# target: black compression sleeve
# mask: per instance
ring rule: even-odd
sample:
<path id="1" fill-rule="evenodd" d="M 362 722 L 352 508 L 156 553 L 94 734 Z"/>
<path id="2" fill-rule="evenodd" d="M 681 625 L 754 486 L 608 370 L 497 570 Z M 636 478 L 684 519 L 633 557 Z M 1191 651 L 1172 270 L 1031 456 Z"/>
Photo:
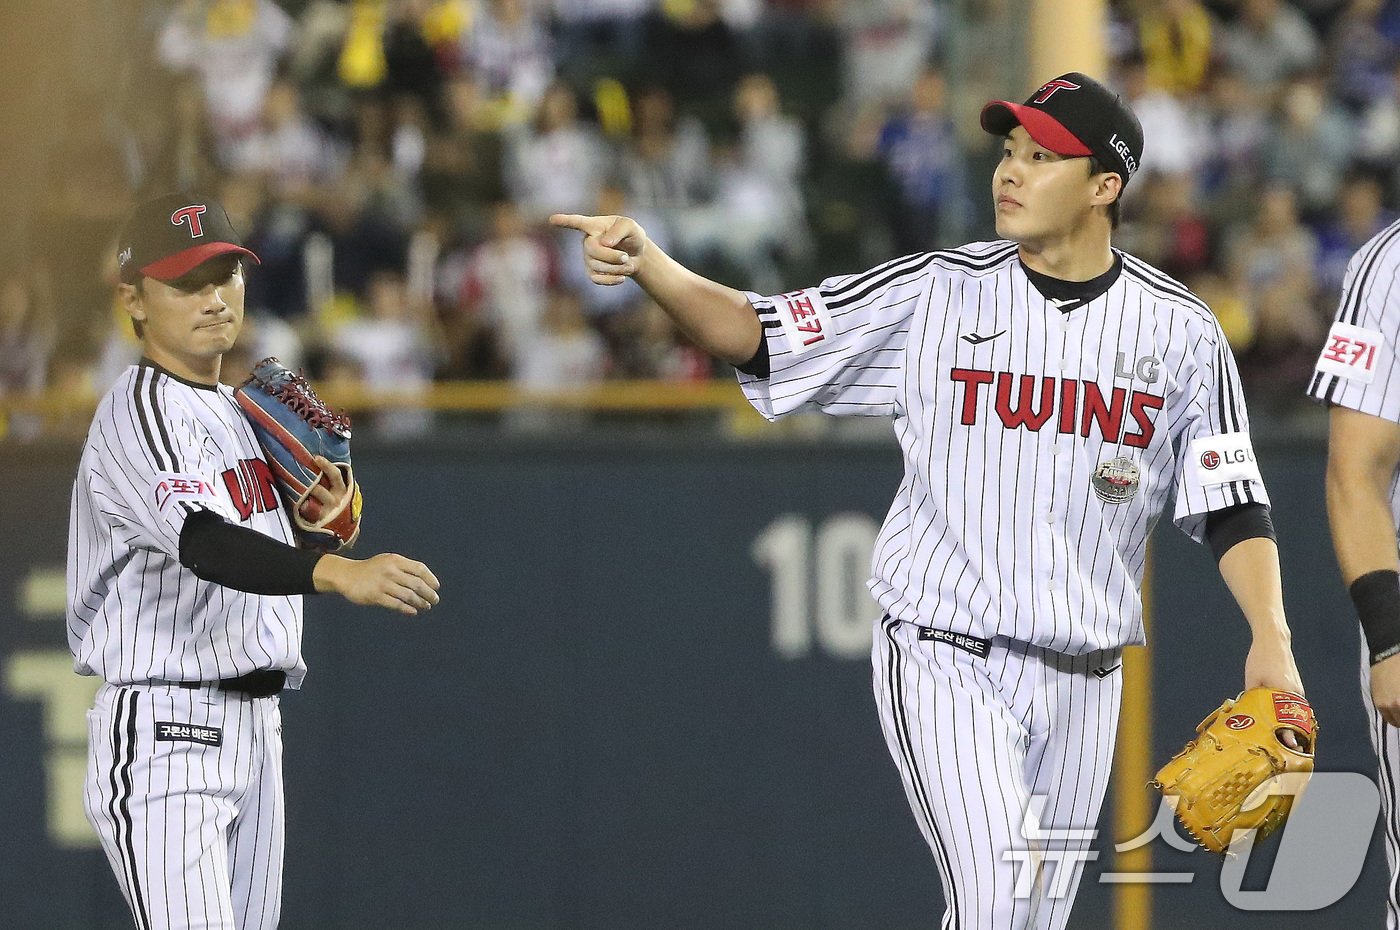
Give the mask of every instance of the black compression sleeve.
<path id="1" fill-rule="evenodd" d="M 1206 520 L 1206 536 L 1217 561 L 1235 545 L 1247 539 L 1261 537 L 1276 540 L 1269 506 L 1261 503 L 1244 503 L 1208 513 Z"/>
<path id="2" fill-rule="evenodd" d="M 181 564 L 203 580 L 248 593 L 268 595 L 290 595 L 316 593 L 312 577 L 315 566 L 322 553 L 295 548 L 252 530 L 231 524 L 213 511 L 199 510 L 188 517 L 181 532 L 179 555 Z"/>
<path id="3" fill-rule="evenodd" d="M 740 365 L 735 366 L 738 371 L 761 378 L 768 378 L 771 372 L 766 332 L 761 334 L 760 342 L 755 354 L 750 360 Z"/>

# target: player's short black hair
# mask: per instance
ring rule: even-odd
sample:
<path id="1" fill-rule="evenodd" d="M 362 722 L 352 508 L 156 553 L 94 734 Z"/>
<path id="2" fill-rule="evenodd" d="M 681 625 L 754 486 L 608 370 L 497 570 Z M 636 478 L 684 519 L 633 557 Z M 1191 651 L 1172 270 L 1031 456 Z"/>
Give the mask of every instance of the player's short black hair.
<path id="1" fill-rule="evenodd" d="M 1108 215 L 1111 224 L 1111 228 L 1116 230 L 1119 226 L 1121 218 L 1121 205 L 1122 187 L 1118 195 L 1108 208 Z M 1106 166 L 1097 157 L 1090 155 L 1089 160 L 1089 175 L 1092 176 L 1103 173 L 1118 173 L 1117 171 Z"/>

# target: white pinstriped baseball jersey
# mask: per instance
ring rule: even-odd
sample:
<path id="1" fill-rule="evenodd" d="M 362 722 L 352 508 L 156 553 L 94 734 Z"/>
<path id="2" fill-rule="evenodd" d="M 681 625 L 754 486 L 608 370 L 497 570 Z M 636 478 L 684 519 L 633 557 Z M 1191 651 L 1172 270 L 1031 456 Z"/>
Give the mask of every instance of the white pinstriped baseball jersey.
<path id="1" fill-rule="evenodd" d="M 1400 220 L 1378 233 L 1353 255 L 1345 272 L 1342 295 L 1336 317 L 1320 356 L 1308 392 L 1313 398 L 1395 422 L 1400 422 L 1400 359 L 1395 348 L 1400 335 L 1400 290 L 1396 289 L 1400 269 Z M 1400 524 L 1400 483 L 1392 483 L 1391 498 L 1392 510 Z"/>
<path id="2" fill-rule="evenodd" d="M 1378 233 L 1354 254 L 1347 267 L 1336 318 L 1321 352 L 1307 393 L 1313 398 L 1400 424 L 1400 359 L 1395 351 L 1400 334 L 1400 291 L 1396 288 L 1400 269 L 1400 220 Z M 1386 928 L 1400 928 L 1400 820 L 1397 816 L 1396 776 L 1400 771 L 1400 729 L 1389 725 L 1375 708 L 1370 689 L 1370 654 L 1364 634 L 1361 638 L 1361 694 L 1368 713 L 1370 738 L 1378 760 L 1386 855 L 1390 872 L 1386 898 Z M 1389 502 L 1396 525 L 1400 527 L 1400 474 L 1392 478 Z"/>
<path id="3" fill-rule="evenodd" d="M 771 370 L 768 378 L 739 374 L 752 405 L 771 420 L 806 407 L 838 415 L 890 415 L 903 452 L 906 472 L 875 545 L 871 589 L 883 609 L 896 619 L 985 638 L 999 635 L 1072 655 L 1144 642 L 1139 592 L 1149 531 L 1169 499 L 1180 529 L 1200 540 L 1207 512 L 1245 502 L 1268 503 L 1250 444 L 1246 411 L 1233 357 L 1212 312 L 1182 285 L 1136 258 L 1120 253 L 1121 271 L 1106 292 L 1087 302 L 1053 302 L 1041 294 L 1017 257 L 1016 243 L 998 241 L 900 257 L 865 273 L 830 278 L 820 285 L 774 298 L 748 294 L 765 327 Z"/>
<path id="4" fill-rule="evenodd" d="M 73 490 L 68 552 L 68 638 L 78 674 L 97 675 L 116 685 L 149 681 L 215 681 L 262 669 L 286 669 L 291 686 L 298 686 L 306 670 L 301 657 L 302 597 L 253 595 L 200 580 L 179 564 L 179 538 L 186 516 L 199 508 L 215 511 L 233 523 L 295 546 L 293 532 L 256 439 L 227 386 L 197 386 L 144 362 L 125 371 L 99 405 L 84 448 Z"/>

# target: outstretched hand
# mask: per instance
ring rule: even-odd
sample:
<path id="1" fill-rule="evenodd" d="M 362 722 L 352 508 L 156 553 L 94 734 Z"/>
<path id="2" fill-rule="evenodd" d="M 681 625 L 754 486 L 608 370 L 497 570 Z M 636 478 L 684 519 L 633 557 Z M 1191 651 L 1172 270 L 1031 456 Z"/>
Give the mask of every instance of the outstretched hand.
<path id="1" fill-rule="evenodd" d="M 355 560 L 332 555 L 323 556 L 317 563 L 312 577 L 317 590 L 335 592 L 356 604 L 383 607 L 411 616 L 426 610 L 439 603 L 438 589 L 441 583 L 425 564 L 394 553 L 383 553 L 364 560 Z"/>
<path id="2" fill-rule="evenodd" d="M 549 222 L 556 227 L 579 230 L 584 233 L 583 249 L 585 267 L 593 283 L 604 285 L 616 285 L 639 272 L 649 241 L 643 228 L 632 218 L 621 216 L 590 216 L 574 214 L 553 214 Z"/>

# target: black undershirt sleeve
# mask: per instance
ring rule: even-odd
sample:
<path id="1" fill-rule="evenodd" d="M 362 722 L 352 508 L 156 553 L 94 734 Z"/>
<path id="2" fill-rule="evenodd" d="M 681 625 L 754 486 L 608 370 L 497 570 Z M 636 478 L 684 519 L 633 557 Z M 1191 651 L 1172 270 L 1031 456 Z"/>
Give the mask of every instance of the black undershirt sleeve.
<path id="1" fill-rule="evenodd" d="M 1262 537 L 1276 540 L 1269 506 L 1262 503 L 1245 503 L 1209 512 L 1206 518 L 1206 537 L 1217 561 L 1235 545 L 1247 539 Z"/>
<path id="2" fill-rule="evenodd" d="M 180 537 L 179 559 L 181 564 L 203 580 L 247 593 L 268 595 L 316 594 L 312 577 L 315 566 L 323 553 L 293 547 L 252 530 L 234 525 L 212 511 L 200 510 L 186 518 Z"/>
<path id="3" fill-rule="evenodd" d="M 757 377 L 767 379 L 771 373 L 770 360 L 766 332 L 761 332 L 759 345 L 754 356 L 748 361 L 740 365 L 734 366 L 738 371 Z"/>

